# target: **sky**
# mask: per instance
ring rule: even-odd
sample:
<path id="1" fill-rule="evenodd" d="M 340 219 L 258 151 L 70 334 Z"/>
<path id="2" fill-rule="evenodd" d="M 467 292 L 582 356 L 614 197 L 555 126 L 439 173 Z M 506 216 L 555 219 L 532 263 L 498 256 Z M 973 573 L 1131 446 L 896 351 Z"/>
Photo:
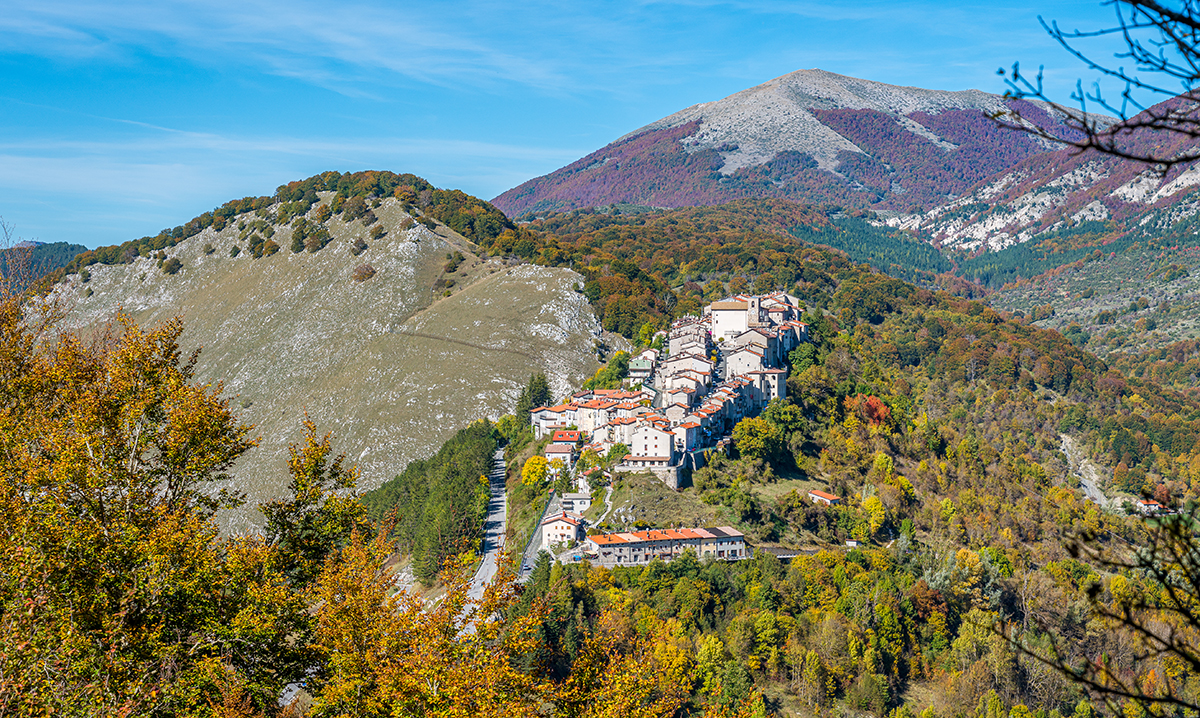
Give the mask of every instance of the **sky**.
<path id="1" fill-rule="evenodd" d="M 1005 91 L 998 69 L 1019 61 L 1026 73 L 1043 64 L 1050 94 L 1067 99 L 1077 79 L 1092 81 L 1085 67 L 1048 38 L 1037 17 L 1086 30 L 1111 24 L 1112 10 L 1097 2 L 854 2 L 665 0 L 660 2 L 324 2 L 263 0 L 145 1 L 8 0 L 0 17 L 0 216 L 22 239 L 106 246 L 173 227 L 232 198 L 272 194 L 278 185 L 328 170 L 378 169 L 416 173 L 440 187 L 461 189 L 484 199 L 562 166 L 639 127 L 698 102 L 712 101 L 795 70 L 813 68 L 894 84 L 948 90 Z"/>

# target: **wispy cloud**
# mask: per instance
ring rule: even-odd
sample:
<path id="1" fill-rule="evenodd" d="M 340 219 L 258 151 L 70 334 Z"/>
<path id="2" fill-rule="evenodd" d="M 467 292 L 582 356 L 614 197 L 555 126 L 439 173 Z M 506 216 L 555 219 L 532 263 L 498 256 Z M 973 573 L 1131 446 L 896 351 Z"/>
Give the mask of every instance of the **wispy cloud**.
<path id="1" fill-rule="evenodd" d="M 128 62 L 139 53 L 188 58 L 196 62 L 225 66 L 249 65 L 260 71 L 298 78 L 328 86 L 345 86 L 391 74 L 421 82 L 477 84 L 501 80 L 543 87 L 561 86 L 567 78 L 545 62 L 472 35 L 454 15 L 438 17 L 402 5 L 335 4 L 295 1 L 258 0 L 191 2 L 159 2 L 140 0 L 102 5 L 81 0 L 47 0 L 8 7 L 0 19 L 0 46 L 2 50 L 56 58 L 99 59 Z"/>

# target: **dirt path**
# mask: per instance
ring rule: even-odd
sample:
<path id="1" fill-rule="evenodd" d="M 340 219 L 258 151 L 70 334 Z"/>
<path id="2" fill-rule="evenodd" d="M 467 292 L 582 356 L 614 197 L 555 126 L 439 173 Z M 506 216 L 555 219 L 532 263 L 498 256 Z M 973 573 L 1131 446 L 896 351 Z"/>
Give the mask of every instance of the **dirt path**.
<path id="1" fill-rule="evenodd" d="M 611 501 L 613 490 L 611 483 L 606 488 L 604 499 L 605 509 L 604 513 L 598 517 L 594 523 L 597 525 L 603 523 L 605 519 L 611 512 L 613 508 Z"/>
<path id="2" fill-rule="evenodd" d="M 1102 509 L 1111 510 L 1112 502 L 1108 499 L 1100 488 L 1103 480 L 1103 475 L 1101 471 L 1084 453 L 1073 438 L 1065 434 L 1060 434 L 1062 452 L 1068 457 L 1072 474 L 1078 478 L 1086 497 L 1095 503 Z"/>

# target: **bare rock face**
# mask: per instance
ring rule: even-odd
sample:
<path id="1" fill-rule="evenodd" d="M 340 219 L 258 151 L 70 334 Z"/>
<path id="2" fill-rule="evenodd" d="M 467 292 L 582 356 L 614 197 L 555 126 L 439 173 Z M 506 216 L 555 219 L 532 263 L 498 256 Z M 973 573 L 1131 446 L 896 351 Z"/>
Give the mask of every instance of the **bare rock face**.
<path id="1" fill-rule="evenodd" d="M 71 308 L 66 324 L 85 332 L 109 321 L 121 310 L 145 325 L 179 315 L 184 318 L 183 350 L 201 347 L 197 379 L 220 383 L 262 442 L 237 464 L 233 473 L 236 487 L 248 493 L 248 507 L 224 518 L 229 530 L 252 530 L 262 518 L 251 506 L 278 495 L 287 485 L 287 445 L 299 438 L 305 411 L 324 430 L 333 430 L 335 447 L 362 470 L 360 488 L 371 489 L 400 472 L 409 461 L 433 454 L 450 435 L 475 419 L 509 413 L 532 372 L 545 371 L 556 394 L 564 394 L 598 368 L 594 347 L 601 330 L 585 298 L 575 290 L 584 278 L 566 269 L 506 265 L 502 260 L 481 258 L 471 243 L 442 224 L 433 231 L 409 217 L 395 199 L 384 199 L 374 211 L 386 233 L 372 240 L 361 222 L 326 221 L 331 240 L 317 252 L 291 252 L 290 227 L 274 226 L 272 239 L 282 250 L 254 259 L 234 220 L 220 232 L 210 228 L 166 251 L 166 263 L 151 255 L 123 265 L 91 265 L 88 283 L 70 274 L 54 291 Z M 451 275 L 444 274 L 447 253 L 464 256 Z M 367 279 L 354 273 L 366 263 L 375 271 Z M 182 266 L 174 275 L 164 272 L 171 258 Z M 315 218 L 322 205 L 315 205 L 308 215 Z"/>
<path id="2" fill-rule="evenodd" d="M 768 197 L 885 209 L 939 205 L 987 176 L 1054 148 L 1025 134 L 998 127 L 988 116 L 1008 109 L 1011 103 L 1000 96 L 975 90 L 954 92 L 888 85 L 813 69 L 797 71 L 716 101 L 695 105 L 627 134 L 606 147 L 547 176 L 530 181 L 495 198 L 492 203 L 510 215 L 623 203 L 670 207 L 715 204 L 746 197 Z M 1021 111 L 1051 127 L 1056 120 L 1034 104 L 1022 103 Z"/>
<path id="3" fill-rule="evenodd" d="M 1200 212 L 1196 192 L 1200 184 L 1200 166 L 1178 167 L 1163 175 L 1138 163 L 1065 149 L 1031 158 L 972 187 L 962 195 L 922 214 L 897 215 L 886 219 L 890 225 L 918 231 L 944 247 L 968 250 L 1000 250 L 1062 231 L 1080 233 L 1088 231 L 1100 237 L 1122 235 L 1126 230 L 1147 227 L 1161 234 Z M 1097 223 L 1110 223 L 1106 229 Z"/>

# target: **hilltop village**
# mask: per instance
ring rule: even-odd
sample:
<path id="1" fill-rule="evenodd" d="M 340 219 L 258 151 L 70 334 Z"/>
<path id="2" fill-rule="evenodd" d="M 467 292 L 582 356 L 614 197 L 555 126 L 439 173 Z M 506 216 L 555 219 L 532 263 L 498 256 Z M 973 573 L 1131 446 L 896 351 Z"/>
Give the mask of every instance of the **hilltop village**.
<path id="1" fill-rule="evenodd" d="M 535 438 L 551 437 L 543 453 L 547 461 L 572 471 L 581 453 L 590 449 L 602 455 L 621 445 L 628 451 L 615 471 L 651 472 L 672 489 L 681 489 L 690 471 L 703 467 L 706 450 L 727 445 L 734 426 L 743 418 L 758 415 L 771 400 L 786 396 L 787 354 L 808 338 L 808 326 L 800 321 L 801 311 L 798 298 L 781 292 L 763 295 L 739 295 L 706 306 L 700 316 L 675 320 L 663 342 L 666 352 L 648 348 L 628 362 L 632 388 L 582 391 L 560 405 L 535 407 L 530 413 Z M 645 563 L 656 557 L 668 560 L 690 547 L 698 554 L 738 560 L 748 555 L 742 534 L 731 527 L 634 532 L 589 536 L 584 552 L 601 563 Z M 539 533 L 542 547 L 584 539 L 583 512 L 591 503 L 589 493 L 562 495 L 559 508 L 542 520 Z M 579 484 L 586 489 L 586 477 Z"/>
<path id="2" fill-rule="evenodd" d="M 561 405 L 531 409 L 531 420 L 536 438 L 573 427 L 588 437 L 589 442 L 578 449 L 603 453 L 620 443 L 630 450 L 618 470 L 652 472 L 673 489 L 679 489 L 683 468 L 700 468 L 702 450 L 721 444 L 741 418 L 757 415 L 772 399 L 786 396 L 786 355 L 808 337 L 807 325 L 800 321 L 799 299 L 783 292 L 764 295 L 741 295 L 706 306 L 701 317 L 687 317 L 673 322 L 666 341 L 666 357 L 649 348 L 630 361 L 630 380 L 641 382 L 641 388 L 583 391 Z M 555 442 L 546 457 L 572 462 L 576 450 Z"/>

